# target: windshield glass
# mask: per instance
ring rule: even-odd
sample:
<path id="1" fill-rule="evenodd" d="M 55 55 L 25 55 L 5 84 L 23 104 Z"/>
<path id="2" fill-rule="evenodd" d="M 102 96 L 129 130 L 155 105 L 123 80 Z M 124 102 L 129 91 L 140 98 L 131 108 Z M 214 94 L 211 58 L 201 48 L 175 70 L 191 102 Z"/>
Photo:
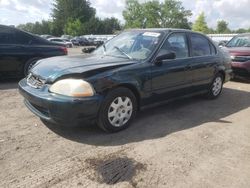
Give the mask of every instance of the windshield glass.
<path id="1" fill-rule="evenodd" d="M 246 35 L 244 36 L 238 36 L 234 37 L 231 41 L 230 40 L 226 46 L 229 47 L 250 47 L 250 35 Z"/>
<path id="2" fill-rule="evenodd" d="M 124 32 L 109 41 L 102 46 L 93 52 L 95 54 L 118 57 L 130 59 L 143 60 L 149 57 L 159 42 L 163 34 L 159 32 L 155 32 L 135 31 L 127 31 L 129 32 Z"/>

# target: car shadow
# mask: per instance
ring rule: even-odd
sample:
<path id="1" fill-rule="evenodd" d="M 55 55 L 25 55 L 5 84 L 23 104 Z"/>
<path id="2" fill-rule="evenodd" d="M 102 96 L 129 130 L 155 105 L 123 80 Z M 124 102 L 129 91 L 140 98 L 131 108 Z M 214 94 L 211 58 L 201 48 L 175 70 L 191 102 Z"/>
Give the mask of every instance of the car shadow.
<path id="1" fill-rule="evenodd" d="M 246 78 L 241 78 L 243 77 L 239 78 L 241 77 L 235 77 L 237 78 L 233 78 L 232 81 L 241 83 L 250 84 L 250 79 Z"/>
<path id="2" fill-rule="evenodd" d="M 250 92 L 236 90 L 225 88 L 221 97 L 216 100 L 207 100 L 200 97 L 195 97 L 176 101 L 156 107 L 155 107 L 139 112 L 136 119 L 129 128 L 119 133 L 109 134 L 103 132 L 95 125 L 85 125 L 77 127 L 63 127 L 46 123 L 46 126 L 55 133 L 67 139 L 81 143 L 98 146 L 113 146 L 122 145 L 135 142 L 140 142 L 145 140 L 156 139 L 167 136 L 172 133 L 196 127 L 208 122 L 218 122 L 226 124 L 229 124 L 233 122 L 224 120 L 224 118 L 247 108 L 250 106 Z"/>

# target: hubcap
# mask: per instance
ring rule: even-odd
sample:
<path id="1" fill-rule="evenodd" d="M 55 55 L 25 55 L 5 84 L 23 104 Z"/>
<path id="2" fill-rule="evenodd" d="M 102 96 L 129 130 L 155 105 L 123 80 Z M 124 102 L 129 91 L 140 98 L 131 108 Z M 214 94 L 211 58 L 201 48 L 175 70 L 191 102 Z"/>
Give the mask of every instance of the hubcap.
<path id="1" fill-rule="evenodd" d="M 126 124 L 130 119 L 132 115 L 133 109 L 133 105 L 131 99 L 128 97 L 117 97 L 111 104 L 108 111 L 108 117 L 109 121 L 112 125 L 116 127 L 120 127 Z"/>
<path id="2" fill-rule="evenodd" d="M 222 87 L 222 78 L 221 77 L 217 77 L 214 82 L 213 85 L 212 91 L 215 97 L 216 96 L 219 94 L 220 94 Z"/>

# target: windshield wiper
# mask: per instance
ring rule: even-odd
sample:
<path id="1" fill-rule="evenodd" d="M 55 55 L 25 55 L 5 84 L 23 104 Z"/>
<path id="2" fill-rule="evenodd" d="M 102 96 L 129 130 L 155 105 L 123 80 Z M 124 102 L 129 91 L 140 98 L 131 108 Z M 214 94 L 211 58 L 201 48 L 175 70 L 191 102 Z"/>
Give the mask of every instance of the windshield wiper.
<path id="1" fill-rule="evenodd" d="M 132 60 L 133 58 L 130 56 L 120 48 L 116 46 L 114 46 L 114 48 L 121 52 L 121 53 L 127 57 Z"/>

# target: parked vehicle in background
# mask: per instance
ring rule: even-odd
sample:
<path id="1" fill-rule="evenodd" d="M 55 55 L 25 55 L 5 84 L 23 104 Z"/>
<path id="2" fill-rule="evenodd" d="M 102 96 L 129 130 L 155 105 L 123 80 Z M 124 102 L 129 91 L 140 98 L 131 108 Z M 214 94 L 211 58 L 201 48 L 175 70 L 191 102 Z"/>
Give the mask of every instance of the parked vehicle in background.
<path id="1" fill-rule="evenodd" d="M 73 43 L 67 40 L 68 39 L 56 38 L 49 38 L 48 40 L 56 44 L 62 45 L 66 47 L 71 48 L 73 47 Z"/>
<path id="2" fill-rule="evenodd" d="M 223 40 L 218 42 L 219 47 L 221 47 L 225 46 L 228 42 L 228 40 Z"/>
<path id="3" fill-rule="evenodd" d="M 67 49 L 54 44 L 40 37 L 34 35 L 15 28 L 2 25 L 0 25 L 0 75 L 8 75 L 12 74 L 18 76 L 27 75 L 29 71 L 36 62 L 41 59 L 49 57 L 67 55 Z"/>
<path id="4" fill-rule="evenodd" d="M 189 30 L 171 29 L 146 29 L 142 30 L 130 30 L 126 31 L 109 41 L 89 55 L 63 57 L 46 59 L 42 61 L 32 69 L 28 77 L 19 82 L 19 92 L 24 96 L 26 106 L 35 114 L 45 121 L 69 126 L 86 121 L 94 121 L 104 130 L 110 132 L 116 132 L 127 128 L 136 115 L 137 111 L 142 107 L 155 103 L 177 98 L 203 94 L 209 98 L 214 99 L 220 96 L 224 83 L 230 80 L 231 68 L 231 62 L 230 55 L 214 45 L 210 39 L 202 34 L 193 32 Z"/>
<path id="5" fill-rule="evenodd" d="M 39 36 L 45 39 L 54 38 L 54 36 L 50 35 L 41 35 Z"/>
<path id="6" fill-rule="evenodd" d="M 87 46 L 91 45 L 90 41 L 84 37 L 79 37 L 78 40 L 81 46 Z"/>
<path id="7" fill-rule="evenodd" d="M 246 33 L 248 34 L 241 34 L 236 36 L 227 43 L 226 46 L 227 49 L 231 55 L 232 61 L 232 68 L 235 75 L 235 77 L 241 77 L 250 79 L 250 33 Z"/>
<path id="8" fill-rule="evenodd" d="M 64 39 L 71 40 L 73 37 L 70 35 L 62 35 L 61 38 Z"/>
<path id="9" fill-rule="evenodd" d="M 80 44 L 79 40 L 78 40 L 74 38 L 75 39 L 72 39 L 70 40 L 74 46 L 80 46 Z"/>

